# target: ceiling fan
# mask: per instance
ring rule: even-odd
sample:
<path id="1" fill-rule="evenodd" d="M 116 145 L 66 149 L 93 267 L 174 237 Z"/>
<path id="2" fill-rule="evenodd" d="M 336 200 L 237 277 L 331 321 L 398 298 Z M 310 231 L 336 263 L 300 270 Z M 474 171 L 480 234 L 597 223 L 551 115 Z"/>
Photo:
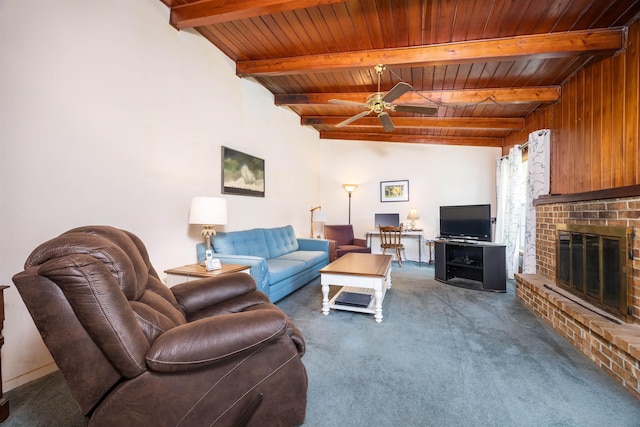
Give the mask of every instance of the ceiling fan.
<path id="1" fill-rule="evenodd" d="M 366 110 L 351 117 L 337 124 L 336 127 L 342 127 L 370 114 L 375 113 L 381 121 L 384 131 L 388 132 L 393 131 L 395 127 L 389 115 L 386 110 L 397 112 L 405 112 L 432 115 L 437 114 L 437 108 L 428 106 L 404 104 L 393 104 L 392 102 L 413 89 L 411 85 L 405 82 L 398 82 L 392 89 L 386 93 L 380 92 L 380 85 L 381 75 L 386 69 L 385 65 L 379 64 L 374 67 L 377 76 L 377 83 L 378 91 L 369 95 L 364 103 L 334 99 L 327 101 L 333 104 L 354 105 L 366 108 Z"/>

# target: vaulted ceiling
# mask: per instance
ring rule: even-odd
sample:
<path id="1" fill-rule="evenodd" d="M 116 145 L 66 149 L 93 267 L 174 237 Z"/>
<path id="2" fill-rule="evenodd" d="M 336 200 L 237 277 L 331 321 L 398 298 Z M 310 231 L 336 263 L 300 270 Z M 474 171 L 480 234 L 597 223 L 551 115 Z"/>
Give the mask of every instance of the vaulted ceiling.
<path id="1" fill-rule="evenodd" d="M 323 139 L 359 140 L 500 147 L 508 133 L 523 128 L 525 117 L 537 109 L 558 101 L 563 81 L 598 56 L 613 55 L 626 47 L 626 26 L 640 13 L 640 0 L 323 0 L 162 0 L 170 9 L 170 24 L 178 29 L 194 28 L 236 63 L 236 74 L 243 78 L 253 78 L 275 95 L 275 103 L 298 113 L 302 125 L 315 127 Z M 378 73 L 375 67 L 380 64 L 386 67 Z"/>

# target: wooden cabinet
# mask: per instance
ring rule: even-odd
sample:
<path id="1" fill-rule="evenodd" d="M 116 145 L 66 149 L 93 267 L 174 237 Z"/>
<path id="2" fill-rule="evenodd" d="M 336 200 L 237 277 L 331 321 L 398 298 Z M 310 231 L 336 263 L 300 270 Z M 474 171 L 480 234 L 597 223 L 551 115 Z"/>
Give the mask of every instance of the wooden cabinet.
<path id="1" fill-rule="evenodd" d="M 483 242 L 474 243 L 443 241 L 435 241 L 435 279 L 448 284 L 480 290 L 499 292 L 506 292 L 506 273 L 505 246 Z"/>

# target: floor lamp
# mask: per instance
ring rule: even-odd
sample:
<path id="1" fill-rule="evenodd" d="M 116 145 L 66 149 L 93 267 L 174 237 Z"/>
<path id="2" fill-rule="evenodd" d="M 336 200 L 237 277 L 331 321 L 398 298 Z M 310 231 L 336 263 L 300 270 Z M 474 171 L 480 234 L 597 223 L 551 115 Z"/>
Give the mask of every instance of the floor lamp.
<path id="1" fill-rule="evenodd" d="M 357 188 L 357 184 L 344 184 L 343 187 L 348 194 L 349 199 L 348 224 L 351 224 L 351 202 L 352 192 Z"/>

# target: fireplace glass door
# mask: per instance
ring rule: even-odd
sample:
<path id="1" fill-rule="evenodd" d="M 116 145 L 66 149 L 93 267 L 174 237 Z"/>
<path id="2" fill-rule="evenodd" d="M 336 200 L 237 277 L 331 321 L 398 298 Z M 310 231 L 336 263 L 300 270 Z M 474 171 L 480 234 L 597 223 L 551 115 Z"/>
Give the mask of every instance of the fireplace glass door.
<path id="1" fill-rule="evenodd" d="M 628 321 L 627 273 L 629 269 L 625 255 L 632 229 L 617 227 L 588 226 L 560 224 L 557 228 L 556 263 L 556 276 L 558 285 L 568 290 L 589 302 Z"/>

